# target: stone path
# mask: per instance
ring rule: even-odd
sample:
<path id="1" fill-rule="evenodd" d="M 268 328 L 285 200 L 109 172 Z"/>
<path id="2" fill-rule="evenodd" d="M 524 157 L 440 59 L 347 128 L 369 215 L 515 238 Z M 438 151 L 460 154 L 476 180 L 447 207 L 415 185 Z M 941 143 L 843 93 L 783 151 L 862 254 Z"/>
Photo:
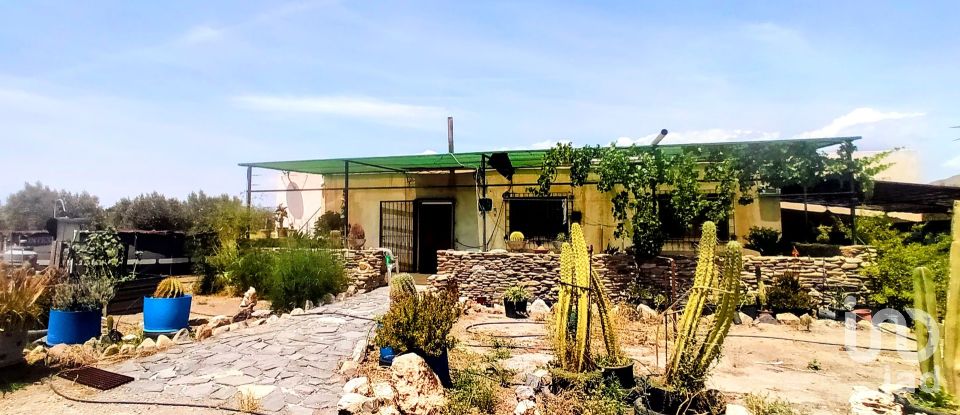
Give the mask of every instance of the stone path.
<path id="1" fill-rule="evenodd" d="M 348 298 L 341 302 L 312 309 L 301 315 L 284 317 L 272 323 L 228 332 L 208 340 L 176 346 L 154 355 L 130 360 L 105 368 L 134 377 L 135 381 L 102 394 L 98 398 L 106 399 L 198 403 L 236 407 L 238 390 L 260 397 L 261 411 L 271 413 L 304 414 L 334 412 L 345 378 L 338 374 L 339 363 L 363 352 L 369 334 L 371 341 L 375 322 L 326 313 L 335 312 L 371 318 L 386 311 L 389 305 L 389 288 L 384 287 Z"/>

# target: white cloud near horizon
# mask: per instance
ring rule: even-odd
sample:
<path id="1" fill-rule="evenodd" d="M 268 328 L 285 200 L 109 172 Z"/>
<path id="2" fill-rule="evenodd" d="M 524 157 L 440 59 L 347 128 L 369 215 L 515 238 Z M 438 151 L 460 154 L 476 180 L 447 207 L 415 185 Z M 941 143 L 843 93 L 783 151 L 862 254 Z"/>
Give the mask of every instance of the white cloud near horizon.
<path id="1" fill-rule="evenodd" d="M 834 119 L 828 124 L 820 129 L 804 132 L 797 135 L 798 138 L 813 138 L 839 136 L 845 131 L 852 127 L 875 123 L 884 121 L 920 117 L 925 115 L 925 113 L 919 112 L 885 112 L 869 107 L 857 108 L 846 114 Z"/>
<path id="2" fill-rule="evenodd" d="M 233 102 L 243 108 L 256 111 L 280 113 L 304 113 L 348 117 L 400 125 L 415 126 L 419 123 L 445 117 L 446 111 L 440 107 L 407 104 L 387 101 L 372 98 L 348 96 L 282 96 L 260 95 L 245 95 L 232 98 Z"/>
<path id="3" fill-rule="evenodd" d="M 676 144 L 743 141 L 774 140 L 780 138 L 780 132 L 775 132 L 759 131 L 747 129 L 728 129 L 712 128 L 714 129 L 669 132 L 662 142 L 665 144 Z M 641 145 L 649 145 L 658 134 L 650 134 L 645 136 L 634 138 L 623 136 L 618 138 L 615 142 L 618 146 Z"/>

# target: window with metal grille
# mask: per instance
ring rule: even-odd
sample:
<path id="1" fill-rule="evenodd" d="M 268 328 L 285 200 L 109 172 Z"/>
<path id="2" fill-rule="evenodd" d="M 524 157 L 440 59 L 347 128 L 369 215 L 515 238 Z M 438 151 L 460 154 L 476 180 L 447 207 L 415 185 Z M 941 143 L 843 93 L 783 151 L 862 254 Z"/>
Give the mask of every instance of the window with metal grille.
<path id="1" fill-rule="evenodd" d="M 553 194 L 546 196 L 538 196 L 531 194 L 511 194 L 505 197 L 507 218 L 505 236 L 515 231 L 523 233 L 526 239 L 538 242 L 542 242 L 555 240 L 559 234 L 567 234 L 569 229 L 573 196 L 569 194 Z"/>

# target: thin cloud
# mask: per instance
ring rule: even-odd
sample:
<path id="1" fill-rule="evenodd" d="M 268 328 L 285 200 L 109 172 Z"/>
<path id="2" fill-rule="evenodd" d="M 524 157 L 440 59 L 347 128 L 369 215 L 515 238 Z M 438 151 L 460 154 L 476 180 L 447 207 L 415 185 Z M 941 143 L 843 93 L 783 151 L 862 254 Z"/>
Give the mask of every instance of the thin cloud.
<path id="1" fill-rule="evenodd" d="M 444 117 L 446 111 L 439 107 L 406 104 L 385 101 L 371 98 L 339 96 L 309 96 L 305 97 L 287 96 L 249 95 L 236 97 L 232 100 L 238 105 L 250 110 L 279 113 L 294 113 L 317 114 L 364 119 L 392 124 L 416 124 Z"/>
<path id="2" fill-rule="evenodd" d="M 943 167 L 952 168 L 960 168 L 960 155 L 958 155 L 948 160 L 942 164 Z"/>
<path id="3" fill-rule="evenodd" d="M 798 137 L 828 137 L 841 135 L 852 127 L 876 123 L 888 120 L 893 120 L 911 118 L 924 116 L 925 114 L 921 112 L 884 112 L 868 107 L 863 107 L 855 109 L 849 113 L 834 119 L 827 125 L 819 129 L 798 134 Z"/>
<path id="4" fill-rule="evenodd" d="M 195 45 L 217 41 L 223 38 L 226 31 L 206 25 L 200 25 L 192 28 L 179 37 L 178 42 L 179 43 L 187 45 Z"/>

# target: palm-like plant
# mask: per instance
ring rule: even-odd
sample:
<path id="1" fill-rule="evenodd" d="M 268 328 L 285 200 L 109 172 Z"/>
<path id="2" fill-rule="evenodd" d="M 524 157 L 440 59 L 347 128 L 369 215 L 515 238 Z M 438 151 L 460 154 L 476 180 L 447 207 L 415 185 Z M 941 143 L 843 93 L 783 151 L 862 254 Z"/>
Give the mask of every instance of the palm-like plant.
<path id="1" fill-rule="evenodd" d="M 35 321 L 41 312 L 41 307 L 37 304 L 40 298 L 58 275 L 58 271 L 54 268 L 49 268 L 42 273 L 37 273 L 30 267 L 15 268 L 0 262 L 0 332 L 13 332 L 25 330 Z"/>

